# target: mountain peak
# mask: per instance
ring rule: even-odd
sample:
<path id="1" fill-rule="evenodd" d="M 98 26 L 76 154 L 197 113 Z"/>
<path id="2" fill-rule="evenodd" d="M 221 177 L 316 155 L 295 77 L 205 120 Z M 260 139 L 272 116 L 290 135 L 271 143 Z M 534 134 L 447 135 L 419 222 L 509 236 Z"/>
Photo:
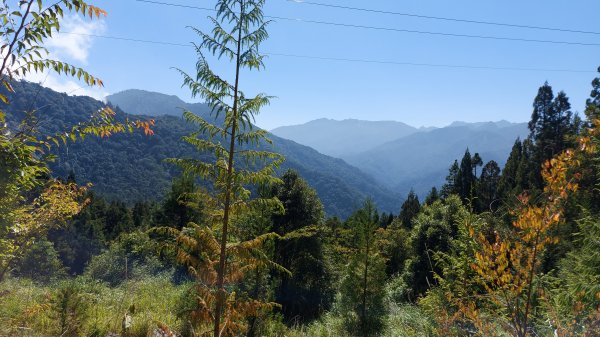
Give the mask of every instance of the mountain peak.
<path id="1" fill-rule="evenodd" d="M 164 115 L 181 116 L 183 108 L 188 109 L 201 114 L 205 113 L 209 110 L 207 105 L 201 103 L 191 104 L 185 102 L 175 95 L 171 95 L 138 89 L 129 89 L 107 96 L 106 100 L 112 104 L 120 107 L 125 112 L 129 114 L 151 116 L 160 116 Z"/>

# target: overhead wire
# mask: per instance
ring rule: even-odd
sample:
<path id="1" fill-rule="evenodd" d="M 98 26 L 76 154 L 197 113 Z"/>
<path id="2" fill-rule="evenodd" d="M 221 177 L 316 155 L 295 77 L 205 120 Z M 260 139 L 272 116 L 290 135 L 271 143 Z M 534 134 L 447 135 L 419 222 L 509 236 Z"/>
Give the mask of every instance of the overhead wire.
<path id="1" fill-rule="evenodd" d="M 443 36 L 468 38 L 524 42 L 569 45 L 590 46 L 599 47 L 600 43 L 592 43 L 572 41 L 549 40 L 521 38 L 486 35 L 478 35 L 442 32 L 417 30 L 387 27 L 363 25 L 326 21 L 298 18 L 293 18 L 278 16 L 272 16 L 265 15 L 264 17 L 268 19 L 281 20 L 292 22 L 298 22 L 315 24 L 350 28 L 374 30 L 416 34 L 436 36 Z M 186 5 L 168 2 L 151 0 L 135 0 L 136 2 L 168 6 L 210 11 L 215 11 L 215 9 L 204 7 L 190 5 Z"/>
<path id="2" fill-rule="evenodd" d="M 544 30 L 561 32 L 587 34 L 600 35 L 600 32 L 592 31 L 580 30 L 565 28 L 550 27 L 530 25 L 517 24 L 478 20 L 473 20 L 449 17 L 433 16 L 412 13 L 404 12 L 399 12 L 375 9 L 323 3 L 311 1 L 297 0 L 285 0 L 293 3 L 324 7 L 348 10 L 374 13 L 418 18 L 425 19 L 445 21 L 467 23 L 474 24 L 498 26 L 525 29 Z"/>
<path id="3" fill-rule="evenodd" d="M 427 67 L 448 68 L 455 68 L 481 70 L 525 71 L 542 72 L 588 73 L 592 73 L 596 70 L 556 69 L 538 68 L 516 67 L 486 66 L 461 65 L 457 64 L 447 64 L 425 63 L 411 62 L 393 61 L 353 58 L 325 57 L 326 56 L 306 55 L 271 52 L 265 52 L 266 55 L 275 56 L 307 59 L 344 62 L 380 64 Z M 194 47 L 191 43 L 186 44 L 173 42 L 142 39 L 116 36 L 93 34 L 70 32 L 61 32 L 58 34 L 67 34 L 84 36 L 115 40 L 125 41 L 149 44 L 183 47 Z"/>

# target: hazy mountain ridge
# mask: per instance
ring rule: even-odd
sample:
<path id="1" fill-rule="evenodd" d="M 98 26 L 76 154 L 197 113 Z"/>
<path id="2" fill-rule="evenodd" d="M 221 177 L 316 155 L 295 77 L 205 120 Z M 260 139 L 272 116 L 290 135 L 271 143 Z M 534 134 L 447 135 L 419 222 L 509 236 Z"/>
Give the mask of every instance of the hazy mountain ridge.
<path id="1" fill-rule="evenodd" d="M 502 167 L 517 137 L 525 138 L 529 133 L 526 123 L 512 123 L 504 120 L 496 122 L 479 122 L 473 123 L 457 121 L 443 128 L 427 127 L 415 128 L 399 122 L 377 122 L 354 120 L 337 121 L 328 119 L 320 119 L 300 125 L 281 127 L 273 130 L 274 133 L 312 147 L 323 153 L 339 157 L 374 177 L 378 182 L 404 195 L 412 188 L 422 197 L 433 186 L 439 186 L 443 183 L 449 167 L 455 159 L 461 159 L 467 147 L 472 153 L 479 152 L 485 162 L 495 159 Z"/>
<path id="2" fill-rule="evenodd" d="M 139 132 L 132 134 L 121 134 L 103 139 L 92 137 L 59 148 L 57 160 L 51 166 L 56 175 L 65 177 L 73 170 L 79 183 L 94 183 L 93 190 L 106 197 L 131 202 L 143 200 L 159 200 L 170 187 L 172 178 L 179 173 L 177 168 L 164 162 L 165 158 L 180 157 L 192 157 L 209 158 L 200 155 L 189 145 L 181 141 L 181 137 L 197 130 L 180 117 L 164 115 L 152 117 L 156 120 L 154 137 L 145 136 Z M 371 177 L 340 159 L 326 156 L 310 148 L 273 135 L 274 150 L 287 156 L 279 172 L 290 168 L 298 171 L 317 192 L 323 203 L 328 215 L 346 217 L 368 197 L 373 199 L 381 211 L 396 212 L 400 206 L 401 198 L 378 183 Z M 91 112 L 97 110 L 105 104 L 90 97 L 61 94 L 32 83 L 23 82 L 15 84 L 18 95 L 9 95 L 12 101 L 7 110 L 7 116 L 22 117 L 22 112 L 31 108 L 40 108 L 38 114 L 42 132 L 57 132 L 88 118 Z M 210 119 L 206 105 L 192 104 L 187 108 L 200 115 Z M 115 108 L 118 120 L 123 120 L 126 115 L 120 108 Z M 164 104 L 156 107 L 164 109 L 169 99 L 156 99 Z M 148 92 L 142 92 L 138 99 L 147 98 Z M 135 104 L 135 98 L 130 96 L 129 100 Z M 136 95 L 136 91 L 129 91 L 130 95 Z M 169 96 L 156 93 L 152 94 L 159 96 Z"/>
<path id="3" fill-rule="evenodd" d="M 419 132 L 419 129 L 413 127 L 401 122 L 389 121 L 366 121 L 354 119 L 348 119 L 339 121 L 330 119 L 322 118 L 301 125 L 285 126 L 276 128 L 270 131 L 276 135 L 311 147 L 324 154 L 341 158 L 368 150 L 377 146 L 404 136 Z"/>
<path id="4" fill-rule="evenodd" d="M 516 138 L 525 138 L 529 132 L 526 123 L 517 123 L 509 125 L 503 123 L 500 127 L 495 123 L 478 123 L 477 125 L 453 126 L 415 134 L 401 138 L 365 152 L 344 158 L 350 163 L 375 177 L 378 181 L 405 195 L 412 187 L 422 198 L 433 185 L 439 187 L 443 182 L 453 161 L 461 159 L 468 147 L 471 153 L 479 153 L 485 163 L 493 159 L 502 167 L 507 159 Z"/>

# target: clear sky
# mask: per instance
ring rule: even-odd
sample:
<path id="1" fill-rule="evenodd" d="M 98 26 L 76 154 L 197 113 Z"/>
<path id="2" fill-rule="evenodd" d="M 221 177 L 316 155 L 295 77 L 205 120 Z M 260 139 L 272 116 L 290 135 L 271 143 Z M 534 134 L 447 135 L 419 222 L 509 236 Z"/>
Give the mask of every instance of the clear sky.
<path id="1" fill-rule="evenodd" d="M 329 58 L 358 59 L 390 62 L 491 67 L 582 70 L 586 72 L 525 71 L 478 69 L 325 60 L 272 55 L 266 61 L 266 70 L 244 75 L 241 84 L 247 93 L 264 92 L 278 97 L 257 118 L 257 124 L 264 128 L 303 123 L 317 118 L 381 120 L 397 120 L 416 126 L 444 126 L 455 120 L 475 122 L 504 119 L 515 122 L 527 122 L 531 113 L 531 104 L 539 86 L 548 81 L 556 91 L 565 90 L 575 110 L 582 112 L 596 68 L 600 65 L 600 46 L 512 41 L 435 35 L 326 25 L 278 19 L 269 27 L 270 39 L 261 47 L 264 52 Z M 172 67 L 177 67 L 192 72 L 196 59 L 194 51 L 189 47 L 118 40 L 78 35 L 63 34 L 49 44 L 57 58 L 83 66 L 104 80 L 106 86 L 100 90 L 77 89 L 73 82 L 51 76 L 36 79 L 48 86 L 75 94 L 91 94 L 97 97 L 131 88 L 143 89 L 176 95 L 187 101 L 195 101 L 181 84 L 182 78 Z M 321 3 L 441 17 L 600 32 L 597 15 L 600 11 L 600 0 L 497 0 L 410 0 L 312 0 Z M 585 34 L 466 23 L 323 7 L 283 0 L 267 0 L 265 14 L 270 16 L 407 30 L 600 44 L 600 34 Z M 183 44 L 199 40 L 186 26 L 209 30 L 208 11 L 146 3 L 133 0 L 89 0 L 108 11 L 108 17 L 98 22 L 69 17 L 63 31 Z M 213 8 L 216 0 L 155 0 L 161 2 Z M 214 66 L 217 72 L 231 73 L 226 62 Z"/>

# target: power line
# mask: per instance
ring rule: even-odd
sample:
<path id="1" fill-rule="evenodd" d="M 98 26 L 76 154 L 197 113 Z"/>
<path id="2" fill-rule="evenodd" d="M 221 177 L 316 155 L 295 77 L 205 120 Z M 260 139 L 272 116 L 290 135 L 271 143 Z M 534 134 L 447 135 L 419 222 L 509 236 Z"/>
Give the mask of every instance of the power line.
<path id="1" fill-rule="evenodd" d="M 392 65 L 417 66 L 422 67 L 453 68 L 484 70 L 495 70 L 518 71 L 528 71 L 551 72 L 590 73 L 594 71 L 563 69 L 526 68 L 514 67 L 477 66 L 463 65 L 443 64 L 425 63 L 405 62 L 395 61 L 375 60 L 363 59 L 345 58 L 327 57 L 304 55 L 277 53 L 270 53 L 268 52 L 264 54 L 275 56 L 280 56 L 298 58 L 312 59 L 332 61 L 338 61 L 360 63 L 387 64 Z"/>
<path id="2" fill-rule="evenodd" d="M 518 38 L 484 35 L 477 35 L 450 33 L 427 31 L 393 28 L 391 27 L 381 27 L 334 22 L 295 18 L 276 16 L 269 16 L 265 15 L 265 18 L 279 20 L 283 20 L 293 22 L 299 22 L 341 27 L 361 29 L 407 33 L 426 35 L 431 35 L 457 37 L 483 39 L 508 41 L 527 42 L 553 44 L 591 46 L 600 46 L 598 43 L 593 43 L 566 41 L 548 40 Z M 216 11 L 213 9 L 189 5 L 185 5 L 160 1 L 146 0 L 134 0 L 138 2 L 169 6 L 211 11 Z"/>
<path id="3" fill-rule="evenodd" d="M 298 4 L 302 4 L 325 7 L 349 10 L 393 15 L 419 18 L 435 20 L 487 25 L 500 26 L 516 28 L 530 29 L 554 31 L 562 32 L 588 34 L 600 35 L 600 32 L 579 30 L 564 28 L 549 27 L 529 25 L 515 24 L 487 21 L 472 20 L 447 17 L 431 16 L 411 13 L 380 10 L 339 5 L 321 3 L 312 1 L 294 0 L 286 0 L 286 1 Z"/>
<path id="4" fill-rule="evenodd" d="M 285 53 L 265 52 L 265 55 L 285 57 L 317 60 L 357 63 L 410 66 L 444 68 L 457 68 L 462 69 L 485 70 L 516 71 L 549 72 L 582 73 L 591 73 L 595 71 L 589 70 L 559 69 L 532 68 L 518 67 L 482 66 L 424 63 L 393 61 L 365 59 L 353 58 L 324 57 L 322 56 L 293 54 Z M 58 34 L 66 34 L 92 37 L 115 40 L 143 43 L 157 45 L 162 45 L 184 47 L 192 47 L 192 44 L 177 43 L 164 41 L 149 40 L 133 38 L 113 36 L 70 32 L 61 32 Z"/>

